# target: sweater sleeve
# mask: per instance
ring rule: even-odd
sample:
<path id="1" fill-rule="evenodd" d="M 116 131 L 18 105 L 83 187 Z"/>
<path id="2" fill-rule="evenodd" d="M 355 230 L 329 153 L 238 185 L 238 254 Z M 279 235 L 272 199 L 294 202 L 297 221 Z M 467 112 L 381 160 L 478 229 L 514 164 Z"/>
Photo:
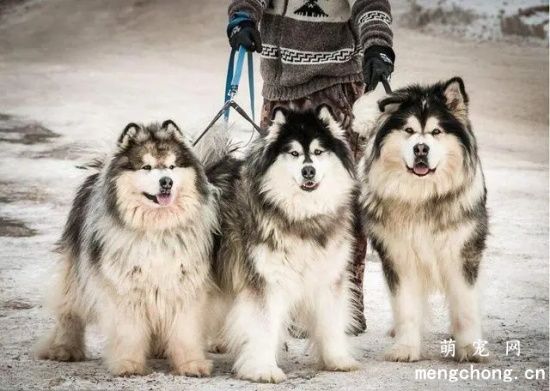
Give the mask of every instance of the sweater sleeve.
<path id="1" fill-rule="evenodd" d="M 393 33 L 390 26 L 392 22 L 390 0 L 349 0 L 351 8 L 353 22 L 358 34 L 362 45 L 365 50 L 372 46 L 381 46 L 391 48 L 393 43 Z"/>
<path id="2" fill-rule="evenodd" d="M 269 0 L 231 0 L 228 10 L 230 20 L 237 12 L 244 12 L 248 14 L 253 21 L 257 24 L 260 22 L 263 11 L 267 6 Z"/>

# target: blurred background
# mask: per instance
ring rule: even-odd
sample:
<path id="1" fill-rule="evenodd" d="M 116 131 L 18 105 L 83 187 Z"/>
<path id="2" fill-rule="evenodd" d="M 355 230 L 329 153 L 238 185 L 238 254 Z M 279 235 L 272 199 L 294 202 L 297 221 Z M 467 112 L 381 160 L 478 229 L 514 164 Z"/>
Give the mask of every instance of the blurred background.
<path id="1" fill-rule="evenodd" d="M 226 36 L 227 0 L 0 0 L 0 330 L 0 389 L 129 389 L 157 387 L 180 389 L 185 386 L 208 389 L 257 387 L 231 378 L 229 358 L 217 359 L 214 379 L 173 378 L 164 363 L 155 364 L 161 372 L 139 379 L 111 379 L 100 363 L 101 337 L 92 331 L 89 336 L 90 361 L 73 364 L 35 362 L 29 353 L 33 343 L 53 322 L 41 306 L 42 294 L 56 256 L 50 251 L 59 236 L 74 192 L 86 173 L 76 168 L 92 151 L 111 147 L 126 123 L 174 120 L 192 136 L 198 134 L 221 106 L 229 48 Z M 363 369 L 350 375 L 314 371 L 301 341 L 293 342 L 283 364 L 291 378 L 277 389 L 376 389 L 382 387 L 417 389 L 436 388 L 545 389 L 549 380 L 525 380 L 522 375 L 525 368 L 548 368 L 548 0 L 467 0 L 461 1 L 393 0 L 396 68 L 391 84 L 395 88 L 414 82 L 430 83 L 457 75 L 463 76 L 471 101 L 471 115 L 487 179 L 492 232 L 482 269 L 485 285 L 482 296 L 487 340 L 494 355 L 489 368 L 513 368 L 519 376 L 514 382 L 476 381 L 440 384 L 414 381 L 414 368 L 457 368 L 439 357 L 439 341 L 448 336 L 444 301 L 435 297 L 432 323 L 426 344 L 431 360 L 409 365 L 386 363 L 380 358 L 391 340 L 385 335 L 391 324 L 391 312 L 377 256 L 369 252 L 365 289 L 367 333 L 356 338 Z M 518 338 L 522 344 L 522 357 L 505 356 L 505 341 Z M 249 129 L 238 124 L 231 129 L 237 139 L 247 137 Z M 256 72 L 257 112 L 261 104 L 261 78 Z M 249 97 L 241 93 L 239 99 L 247 109 Z"/>

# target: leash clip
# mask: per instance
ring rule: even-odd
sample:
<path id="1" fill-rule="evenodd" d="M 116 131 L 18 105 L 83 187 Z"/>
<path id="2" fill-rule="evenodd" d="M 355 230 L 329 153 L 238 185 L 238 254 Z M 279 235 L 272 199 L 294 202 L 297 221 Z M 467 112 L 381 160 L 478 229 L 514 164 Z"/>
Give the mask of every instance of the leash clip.
<path id="1" fill-rule="evenodd" d="M 248 52 L 244 47 L 240 46 L 238 50 L 232 49 L 230 56 L 226 80 L 224 100 L 224 104 L 220 110 L 209 124 L 191 145 L 196 146 L 206 133 L 207 133 L 223 114 L 227 129 L 230 108 L 235 109 L 245 120 L 249 122 L 261 136 L 265 132 L 255 123 L 254 94 L 254 85 L 253 62 L 252 52 Z M 250 103 L 252 118 L 248 116 L 243 108 L 235 102 L 234 98 L 237 94 L 245 58 L 247 55 L 248 71 L 248 81 L 249 87 Z M 235 57 L 238 59 L 235 65 Z"/>

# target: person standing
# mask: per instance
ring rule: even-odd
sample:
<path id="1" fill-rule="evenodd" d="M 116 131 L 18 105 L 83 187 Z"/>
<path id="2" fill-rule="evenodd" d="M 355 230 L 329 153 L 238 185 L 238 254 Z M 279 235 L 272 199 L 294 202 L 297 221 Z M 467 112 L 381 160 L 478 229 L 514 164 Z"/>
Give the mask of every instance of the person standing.
<path id="1" fill-rule="evenodd" d="M 360 158 L 361 152 L 359 137 L 351 128 L 353 117 L 352 108 L 355 101 L 366 91 L 374 90 L 380 81 L 389 78 L 394 69 L 395 56 L 392 46 L 393 42 L 391 8 L 388 0 L 232 0 L 228 8 L 229 18 L 227 33 L 231 47 L 237 50 L 241 45 L 249 51 L 255 51 L 261 54 L 261 72 L 263 79 L 262 95 L 264 99 L 260 127 L 268 128 L 273 110 L 278 107 L 291 107 L 299 109 L 314 108 L 321 104 L 327 104 L 348 135 L 348 139 L 356 161 Z M 355 317 L 358 322 L 356 334 L 367 329 L 363 312 L 363 279 L 366 250 L 366 242 L 359 220 L 357 226 L 357 239 L 353 265 L 353 282 L 357 287 L 357 298 L 358 306 Z"/>

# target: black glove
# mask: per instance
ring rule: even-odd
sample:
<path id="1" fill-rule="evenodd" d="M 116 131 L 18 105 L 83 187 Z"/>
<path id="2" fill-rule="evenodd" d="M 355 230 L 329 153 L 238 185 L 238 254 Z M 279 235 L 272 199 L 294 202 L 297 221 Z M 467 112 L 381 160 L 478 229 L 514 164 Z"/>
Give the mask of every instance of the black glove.
<path id="1" fill-rule="evenodd" d="M 366 86 L 365 90 L 366 92 L 374 90 L 379 82 L 383 80 L 389 80 L 390 76 L 394 69 L 394 65 L 395 55 L 393 51 L 390 47 L 382 46 L 371 46 L 364 52 L 363 73 L 364 79 Z"/>
<path id="2" fill-rule="evenodd" d="M 254 22 L 250 20 L 246 20 L 233 27 L 228 33 L 229 40 L 230 44 L 233 49 L 238 50 L 239 46 L 243 46 L 246 50 L 251 51 L 255 51 L 261 54 L 262 48 L 262 44 L 261 40 L 260 33 L 256 27 Z"/>

